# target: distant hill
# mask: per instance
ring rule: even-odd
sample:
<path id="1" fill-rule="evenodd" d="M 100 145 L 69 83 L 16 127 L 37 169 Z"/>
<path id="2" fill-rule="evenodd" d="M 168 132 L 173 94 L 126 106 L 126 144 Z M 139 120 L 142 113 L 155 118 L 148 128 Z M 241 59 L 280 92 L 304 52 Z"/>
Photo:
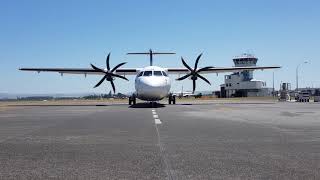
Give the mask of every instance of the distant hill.
<path id="1" fill-rule="evenodd" d="M 102 94 L 106 95 L 105 94 L 107 93 L 52 93 L 36 94 L 29 93 L 31 94 L 25 93 L 15 93 L 17 94 L 11 93 L 0 93 L 0 100 L 9 99 L 15 99 L 29 97 L 47 97 L 60 98 L 73 97 L 78 98 L 76 97 L 94 96 L 99 96 Z M 129 95 L 133 93 L 127 93 L 129 94 L 123 94 L 125 95 Z"/>
<path id="2" fill-rule="evenodd" d="M 39 94 L 29 94 L 19 93 L 15 94 L 7 93 L 0 93 L 0 99 L 17 99 L 19 97 L 28 97 L 49 96 L 58 98 L 63 97 L 81 97 L 89 95 L 95 93 L 55 93 Z"/>
<path id="3" fill-rule="evenodd" d="M 0 99 L 16 99 L 16 96 L 12 94 L 6 93 L 0 93 Z"/>

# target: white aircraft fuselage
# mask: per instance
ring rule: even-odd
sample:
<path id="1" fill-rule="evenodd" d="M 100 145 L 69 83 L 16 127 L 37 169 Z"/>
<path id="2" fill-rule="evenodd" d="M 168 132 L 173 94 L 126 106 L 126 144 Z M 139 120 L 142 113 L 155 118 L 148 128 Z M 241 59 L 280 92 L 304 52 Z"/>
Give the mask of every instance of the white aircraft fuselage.
<path id="1" fill-rule="evenodd" d="M 171 84 L 170 77 L 169 79 L 167 69 L 156 66 L 149 66 L 140 70 L 135 79 L 135 88 L 136 92 L 135 94 L 137 98 L 146 101 L 157 101 L 162 99 L 168 96 L 170 92 Z"/>

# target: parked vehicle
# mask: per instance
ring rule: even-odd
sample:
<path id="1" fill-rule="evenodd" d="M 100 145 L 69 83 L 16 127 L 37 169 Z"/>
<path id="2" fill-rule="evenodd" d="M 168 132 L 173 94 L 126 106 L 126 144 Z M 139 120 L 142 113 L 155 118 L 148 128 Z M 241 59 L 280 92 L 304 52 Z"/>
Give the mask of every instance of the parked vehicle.
<path id="1" fill-rule="evenodd" d="M 297 100 L 299 102 L 309 102 L 310 100 L 310 95 L 308 91 L 302 91 L 298 93 Z"/>
<path id="2" fill-rule="evenodd" d="M 315 102 L 320 102 L 320 91 L 318 88 L 315 92 L 314 101 Z"/>

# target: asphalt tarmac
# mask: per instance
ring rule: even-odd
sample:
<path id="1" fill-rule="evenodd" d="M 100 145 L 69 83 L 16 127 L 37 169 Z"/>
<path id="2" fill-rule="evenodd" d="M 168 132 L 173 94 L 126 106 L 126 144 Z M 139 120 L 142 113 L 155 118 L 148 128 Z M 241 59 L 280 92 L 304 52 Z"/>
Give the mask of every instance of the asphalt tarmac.
<path id="1" fill-rule="evenodd" d="M 0 112 L 0 179 L 170 179 L 291 179 L 320 179 L 320 104 L 312 103 L 305 103 L 241 102 L 224 102 L 207 101 L 203 103 L 188 103 L 173 105 L 159 105 L 139 104 L 133 107 L 125 104 L 91 105 L 46 105 L 16 106 Z"/>

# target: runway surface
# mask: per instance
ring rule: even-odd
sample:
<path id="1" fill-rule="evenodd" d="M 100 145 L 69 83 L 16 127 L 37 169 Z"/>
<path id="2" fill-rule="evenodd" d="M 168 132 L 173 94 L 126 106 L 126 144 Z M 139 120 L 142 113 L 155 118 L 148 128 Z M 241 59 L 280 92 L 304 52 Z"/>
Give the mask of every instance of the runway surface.
<path id="1" fill-rule="evenodd" d="M 83 106 L 43 106 L 21 106 L 0 112 L 0 179 L 320 179 L 320 104 L 312 103 L 275 103 L 253 102 L 222 103 L 208 102 L 206 103 L 151 106 L 142 104 L 133 107 L 123 104 L 118 104 L 102 106 L 89 105 Z"/>

